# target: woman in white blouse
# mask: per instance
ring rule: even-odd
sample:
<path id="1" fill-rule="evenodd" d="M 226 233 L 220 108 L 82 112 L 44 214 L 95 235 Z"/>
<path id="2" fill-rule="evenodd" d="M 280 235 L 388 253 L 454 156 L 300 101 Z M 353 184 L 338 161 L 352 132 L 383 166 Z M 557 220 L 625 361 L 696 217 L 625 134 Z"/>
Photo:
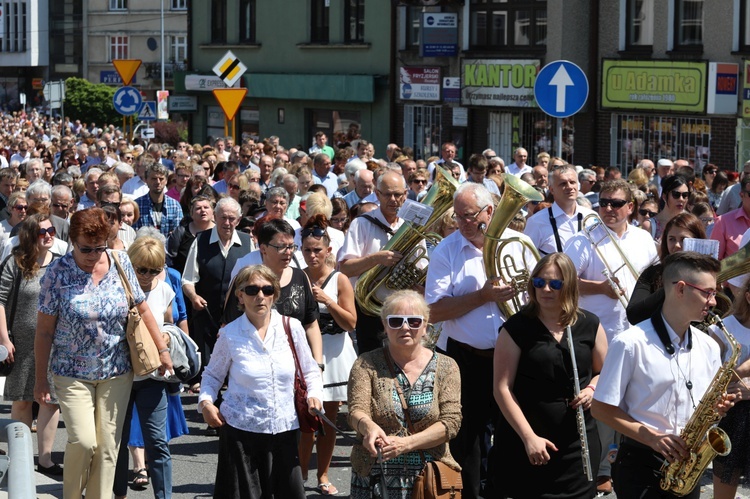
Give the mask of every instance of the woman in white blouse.
<path id="1" fill-rule="evenodd" d="M 210 361 L 204 372 L 198 409 L 211 427 L 221 427 L 219 454 L 214 497 L 262 497 L 305 498 L 304 485 L 298 459 L 297 438 L 298 420 L 294 404 L 294 386 L 295 364 L 281 315 L 272 308 L 280 293 L 279 280 L 267 266 L 256 265 L 243 268 L 236 277 L 236 295 L 244 314 L 221 330 Z M 323 390 L 320 370 L 308 346 L 304 329 L 298 320 L 291 318 L 290 330 L 302 371 L 308 387 L 308 410 L 321 409 Z M 228 385 L 220 408 L 213 404 L 228 374 Z"/>

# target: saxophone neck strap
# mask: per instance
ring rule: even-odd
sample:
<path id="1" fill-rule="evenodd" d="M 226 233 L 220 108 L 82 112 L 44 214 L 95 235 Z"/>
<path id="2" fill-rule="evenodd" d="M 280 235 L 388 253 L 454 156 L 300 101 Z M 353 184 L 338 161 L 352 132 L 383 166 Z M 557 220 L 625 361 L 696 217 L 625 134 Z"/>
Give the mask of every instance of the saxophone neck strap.
<path id="1" fill-rule="evenodd" d="M 387 234 L 391 236 L 395 235 L 395 232 L 389 227 L 381 221 L 371 216 L 371 215 L 366 214 L 360 216 L 366 219 L 377 226 L 384 230 Z"/>
<path id="2" fill-rule="evenodd" d="M 662 308 L 660 307 L 651 317 L 651 322 L 667 354 L 672 355 L 675 353 L 675 349 L 664 322 L 662 315 Z M 688 342 L 687 346 L 688 350 L 692 350 L 692 331 L 690 327 L 688 327 L 687 336 L 688 334 Z"/>

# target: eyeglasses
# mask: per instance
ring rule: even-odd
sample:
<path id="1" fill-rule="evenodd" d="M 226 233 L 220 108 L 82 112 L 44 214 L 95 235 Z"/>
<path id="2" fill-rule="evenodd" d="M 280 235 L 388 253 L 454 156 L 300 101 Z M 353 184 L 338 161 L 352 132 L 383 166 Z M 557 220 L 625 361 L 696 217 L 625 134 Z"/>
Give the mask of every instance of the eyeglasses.
<path id="1" fill-rule="evenodd" d="M 707 174 L 716 174 L 717 172 L 717 170 L 711 169 L 709 170 L 704 170 L 704 173 Z"/>
<path id="2" fill-rule="evenodd" d="M 46 228 L 40 228 L 38 232 L 38 236 L 41 237 L 45 237 L 48 233 L 50 237 L 54 237 L 56 234 L 56 227 L 52 226 L 45 229 Z"/>
<path id="3" fill-rule="evenodd" d="M 550 289 L 558 291 L 562 288 L 564 281 L 559 279 L 555 279 L 547 280 L 543 278 L 539 277 L 532 278 L 532 286 L 538 289 L 544 289 L 545 285 L 549 285 Z"/>
<path id="4" fill-rule="evenodd" d="M 271 285 L 257 286 L 259 285 L 249 285 L 242 288 L 243 293 L 248 296 L 256 296 L 261 291 L 265 297 L 274 295 L 274 287 Z"/>
<path id="5" fill-rule="evenodd" d="M 406 193 L 404 191 L 400 192 L 385 192 L 378 190 L 378 193 L 387 199 L 392 198 L 398 199 L 403 197 Z"/>
<path id="6" fill-rule="evenodd" d="M 712 299 L 710 298 L 715 298 L 717 294 L 717 290 L 710 290 L 704 289 L 693 284 L 685 281 L 673 281 L 672 284 L 677 284 L 681 282 L 685 285 L 697 290 L 701 293 L 704 294 L 707 300 Z"/>
<path id="7" fill-rule="evenodd" d="M 629 201 L 625 200 L 606 198 L 599 198 L 599 207 L 605 208 L 610 206 L 615 209 L 619 209 L 626 205 Z"/>
<path id="8" fill-rule="evenodd" d="M 391 329 L 401 329 L 405 323 L 410 329 L 419 329 L 422 325 L 424 321 L 424 317 L 420 315 L 415 316 L 405 315 L 388 315 L 386 318 L 386 322 Z"/>
<path id="9" fill-rule="evenodd" d="M 278 251 L 280 253 L 290 252 L 294 252 L 298 250 L 298 245 L 294 244 L 284 246 L 280 246 L 269 243 L 266 244 L 271 247 L 272 247 Z"/>
<path id="10" fill-rule="evenodd" d="M 75 245 L 82 254 L 89 254 L 93 252 L 93 253 L 100 254 L 104 252 L 107 248 L 107 246 L 93 247 L 95 248 L 87 247 L 83 247 L 79 245 Z"/>
<path id="11" fill-rule="evenodd" d="M 652 218 L 656 216 L 659 213 L 644 209 L 643 208 L 638 211 L 641 216 L 648 216 Z"/>
<path id="12" fill-rule="evenodd" d="M 412 183 L 426 184 L 427 182 L 427 180 L 423 179 L 415 179 L 411 181 L 413 182 Z"/>
<path id="13" fill-rule="evenodd" d="M 69 204 L 55 203 L 54 202 L 51 206 L 55 208 L 62 209 L 67 209 L 69 208 Z"/>
<path id="14" fill-rule="evenodd" d="M 316 238 L 320 238 L 327 234 L 324 228 L 316 226 L 304 229 L 301 232 L 301 237 L 304 238 L 311 236 Z"/>
<path id="15" fill-rule="evenodd" d="M 468 223 L 475 221 L 480 214 L 488 207 L 486 206 L 474 214 L 466 214 L 461 216 L 454 212 L 451 218 L 455 221 L 462 220 Z"/>
<path id="16" fill-rule="evenodd" d="M 682 198 L 683 199 L 688 199 L 689 195 L 689 192 L 670 191 L 670 194 L 673 199 L 678 200 Z M 601 200 L 600 203 L 601 205 Z"/>
<path id="17" fill-rule="evenodd" d="M 242 187 L 238 184 L 228 184 L 228 188 L 235 190 L 238 190 Z"/>
<path id="18" fill-rule="evenodd" d="M 18 205 L 18 204 L 13 206 L 13 209 L 19 211 L 27 211 L 28 207 L 27 205 Z"/>
<path id="19" fill-rule="evenodd" d="M 126 156 L 122 158 L 125 159 L 123 160 L 130 161 L 134 159 L 134 157 L 132 156 Z"/>
<path id="20" fill-rule="evenodd" d="M 138 267 L 135 269 L 138 274 L 143 275 L 149 274 L 152 276 L 156 276 L 160 274 L 163 270 L 164 269 L 155 269 L 144 267 Z"/>
<path id="21" fill-rule="evenodd" d="M 331 224 L 344 224 L 348 219 L 348 217 L 344 217 L 342 218 L 331 218 L 330 220 Z"/>

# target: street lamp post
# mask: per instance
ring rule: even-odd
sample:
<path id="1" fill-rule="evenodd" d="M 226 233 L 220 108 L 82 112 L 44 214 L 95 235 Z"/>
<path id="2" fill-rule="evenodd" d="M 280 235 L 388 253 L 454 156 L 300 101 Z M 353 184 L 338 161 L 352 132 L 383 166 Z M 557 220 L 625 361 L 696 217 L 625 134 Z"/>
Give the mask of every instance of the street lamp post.
<path id="1" fill-rule="evenodd" d="M 161 91 L 165 91 L 165 49 L 164 16 L 164 0 L 160 0 L 160 10 L 161 8 L 160 17 L 161 41 L 160 43 L 161 49 Z"/>

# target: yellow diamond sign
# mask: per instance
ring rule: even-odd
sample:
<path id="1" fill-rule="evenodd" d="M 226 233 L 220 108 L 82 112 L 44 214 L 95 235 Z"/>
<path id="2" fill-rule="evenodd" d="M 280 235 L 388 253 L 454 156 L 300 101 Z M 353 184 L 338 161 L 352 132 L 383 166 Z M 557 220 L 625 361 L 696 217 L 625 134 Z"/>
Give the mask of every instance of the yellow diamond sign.
<path id="1" fill-rule="evenodd" d="M 213 68 L 214 73 L 222 79 L 228 87 L 232 87 L 242 76 L 246 72 L 247 68 L 231 51 L 228 51 L 217 64 Z"/>

